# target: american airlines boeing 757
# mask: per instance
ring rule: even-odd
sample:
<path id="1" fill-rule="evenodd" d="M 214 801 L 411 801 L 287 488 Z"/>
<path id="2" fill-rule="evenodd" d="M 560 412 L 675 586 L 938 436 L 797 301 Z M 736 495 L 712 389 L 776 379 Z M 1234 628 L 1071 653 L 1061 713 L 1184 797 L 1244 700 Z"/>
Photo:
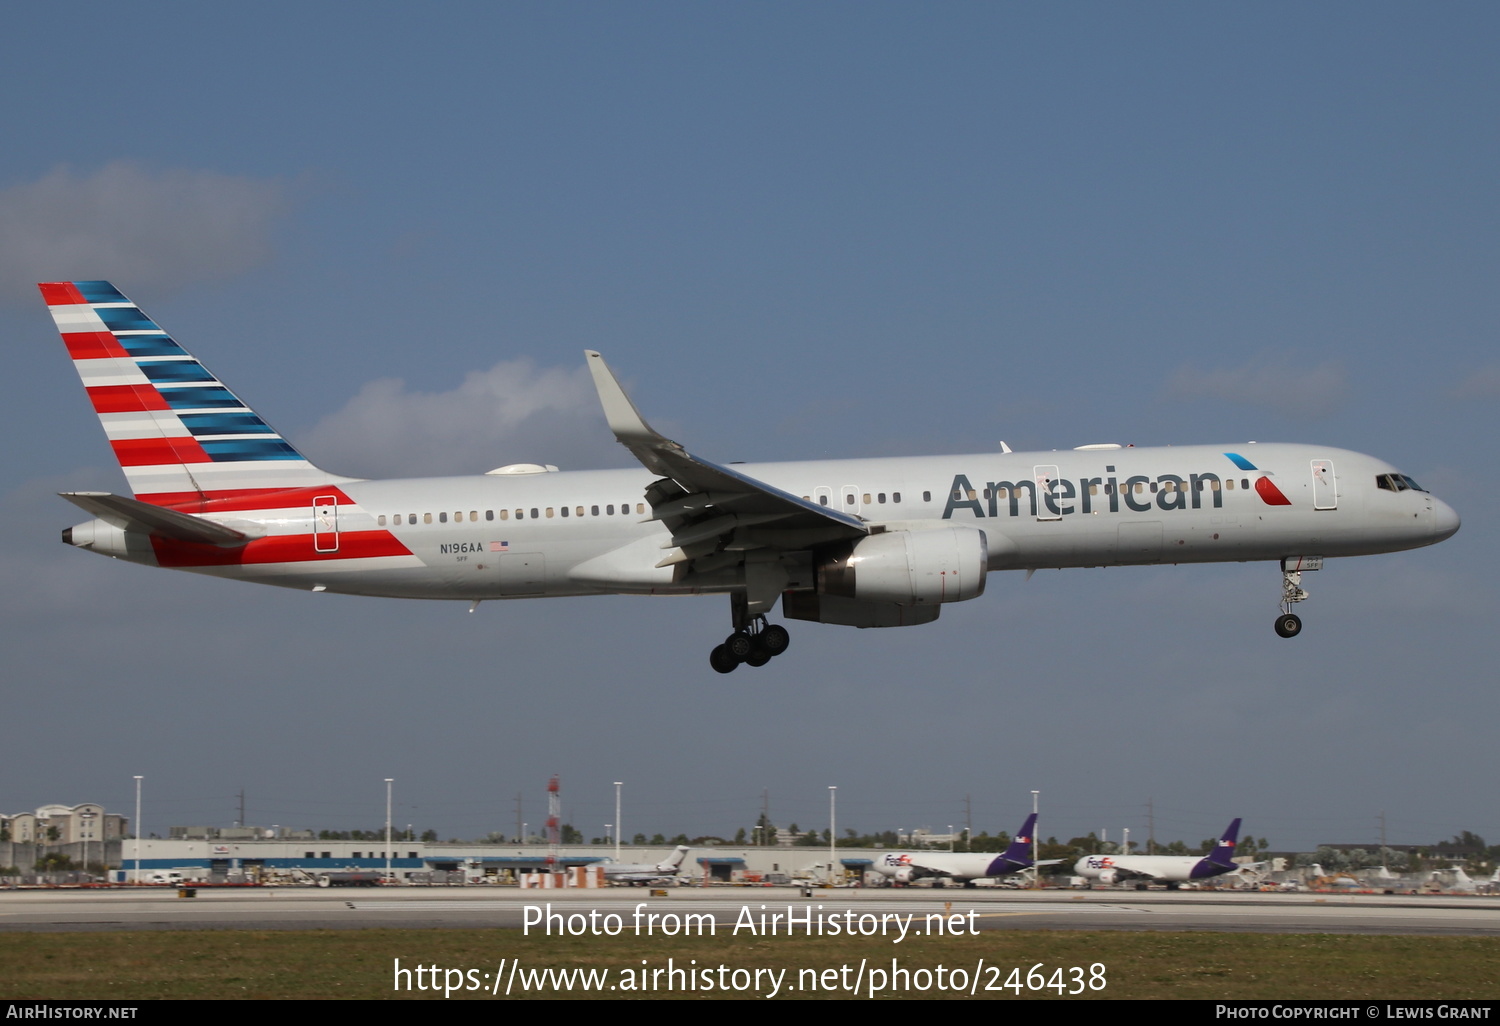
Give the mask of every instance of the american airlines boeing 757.
<path id="1" fill-rule="evenodd" d="M 762 665 L 788 648 L 789 633 L 766 619 L 779 600 L 786 618 L 867 628 L 928 624 L 945 604 L 979 597 L 989 571 L 1173 563 L 1278 561 L 1282 577 L 1276 633 L 1289 638 L 1301 631 L 1302 572 L 1320 569 L 1325 558 L 1407 550 L 1445 540 L 1460 528 L 1457 513 L 1388 463 L 1359 453 L 1317 445 L 1244 443 L 1156 448 L 1091 445 L 1067 451 L 838 460 L 724 466 L 699 457 L 649 427 L 597 352 L 585 353 L 609 426 L 645 469 L 561 472 L 551 465 L 511 464 L 478 476 L 360 481 L 317 468 L 108 281 L 45 283 L 40 288 L 134 495 L 73 491 L 62 496 L 93 517 L 62 532 L 67 544 L 132 562 L 320 592 L 465 601 L 593 594 L 728 594 L 734 631 L 710 653 L 715 671 Z"/>

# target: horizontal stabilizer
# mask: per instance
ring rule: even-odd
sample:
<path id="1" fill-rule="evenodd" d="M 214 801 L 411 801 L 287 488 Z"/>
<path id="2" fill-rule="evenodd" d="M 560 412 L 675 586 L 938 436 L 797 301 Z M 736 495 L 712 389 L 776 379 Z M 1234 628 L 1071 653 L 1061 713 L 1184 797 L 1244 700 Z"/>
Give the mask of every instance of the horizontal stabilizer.
<path id="1" fill-rule="evenodd" d="M 58 493 L 63 498 L 95 516 L 122 529 L 139 531 L 170 539 L 228 547 L 244 545 L 263 532 L 241 531 L 223 524 L 126 497 L 103 492 Z"/>

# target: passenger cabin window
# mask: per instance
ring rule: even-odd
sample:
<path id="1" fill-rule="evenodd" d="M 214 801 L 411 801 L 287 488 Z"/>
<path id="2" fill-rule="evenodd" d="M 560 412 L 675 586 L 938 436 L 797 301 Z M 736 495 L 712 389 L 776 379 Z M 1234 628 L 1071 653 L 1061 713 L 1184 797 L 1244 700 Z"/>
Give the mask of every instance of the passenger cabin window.
<path id="1" fill-rule="evenodd" d="M 377 520 L 377 524 L 382 527 L 386 525 L 386 519 L 387 519 L 385 515 L 380 515 Z"/>
<path id="2" fill-rule="evenodd" d="M 446 512 L 440 512 L 438 518 L 440 523 L 447 523 L 448 520 L 448 516 Z"/>
<path id="3" fill-rule="evenodd" d="M 530 508 L 530 516 L 533 520 L 539 518 L 539 510 L 536 508 Z"/>
<path id="4" fill-rule="evenodd" d="M 824 506 L 828 506 L 828 496 L 824 495 L 819 495 L 819 503 Z"/>
<path id="5" fill-rule="evenodd" d="M 880 505 L 886 503 L 887 499 L 886 493 L 877 493 L 877 501 Z"/>
<path id="6" fill-rule="evenodd" d="M 433 522 L 433 518 L 431 513 L 423 513 L 423 523 L 429 525 Z"/>
<path id="7" fill-rule="evenodd" d="M 495 518 L 495 510 L 485 510 L 485 517 L 486 521 L 493 521 Z"/>
<path id="8" fill-rule="evenodd" d="M 414 512 L 408 515 L 408 521 L 410 525 L 415 525 L 417 522 L 417 516 Z"/>
<path id="9" fill-rule="evenodd" d="M 891 500 L 895 503 L 901 503 L 901 492 L 894 492 Z"/>
<path id="10" fill-rule="evenodd" d="M 596 516 L 600 515 L 600 507 L 594 504 L 591 508 L 591 515 Z"/>
<path id="11" fill-rule="evenodd" d="M 923 501 L 930 503 L 931 501 L 931 495 L 930 491 L 923 491 Z"/>
<path id="12" fill-rule="evenodd" d="M 615 508 L 613 504 L 606 504 L 606 515 L 614 515 L 615 511 Z"/>

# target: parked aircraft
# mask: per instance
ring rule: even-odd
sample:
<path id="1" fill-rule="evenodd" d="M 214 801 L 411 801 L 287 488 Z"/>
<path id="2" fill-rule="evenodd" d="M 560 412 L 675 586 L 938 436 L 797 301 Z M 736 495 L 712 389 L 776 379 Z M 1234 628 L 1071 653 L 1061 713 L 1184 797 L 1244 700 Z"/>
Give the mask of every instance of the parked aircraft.
<path id="1" fill-rule="evenodd" d="M 336 476 L 315 466 L 107 281 L 77 281 L 39 286 L 135 497 L 88 491 L 62 495 L 94 518 L 62 532 L 67 544 L 132 562 L 321 592 L 466 601 L 607 593 L 729 595 L 733 633 L 710 653 L 713 668 L 726 674 L 743 662 L 758 667 L 788 648 L 789 633 L 766 619 L 778 600 L 787 618 L 860 627 L 894 627 L 935 621 L 944 604 L 979 597 L 991 570 L 1278 560 L 1283 578 L 1276 633 L 1289 638 L 1302 630 L 1291 606 L 1308 598 L 1300 579 L 1329 557 L 1389 552 L 1434 544 L 1458 531 L 1457 513 L 1388 463 L 1354 452 L 1315 445 L 1250 443 L 1156 448 L 1087 445 L 1072 451 L 721 465 L 697 457 L 648 426 L 596 351 L 585 353 L 609 426 L 646 469 L 562 473 L 552 466 L 518 462 L 474 476 L 380 481 Z"/>
<path id="2" fill-rule="evenodd" d="M 1242 819 L 1235 818 L 1207 856 L 1121 855 L 1090 855 L 1079 859 L 1075 866 L 1075 875 L 1107 885 L 1132 880 L 1144 883 L 1163 883 L 1174 889 L 1181 883 L 1209 879 L 1241 868 L 1232 861 Z"/>
<path id="3" fill-rule="evenodd" d="M 675 847 L 673 854 L 663 861 L 654 864 L 640 863 L 624 863 L 604 862 L 602 866 L 607 882 L 618 883 L 643 884 L 676 877 L 681 866 L 690 848 L 684 845 Z"/>
<path id="4" fill-rule="evenodd" d="M 977 879 L 1004 877 L 1018 873 L 1035 865 L 1051 865 L 1060 860 L 1046 860 L 1035 864 L 1030 854 L 1037 813 L 1031 813 L 1004 853 L 961 853 L 919 850 L 884 853 L 874 861 L 873 870 L 903 885 L 924 878 L 952 879 L 965 884 Z"/>

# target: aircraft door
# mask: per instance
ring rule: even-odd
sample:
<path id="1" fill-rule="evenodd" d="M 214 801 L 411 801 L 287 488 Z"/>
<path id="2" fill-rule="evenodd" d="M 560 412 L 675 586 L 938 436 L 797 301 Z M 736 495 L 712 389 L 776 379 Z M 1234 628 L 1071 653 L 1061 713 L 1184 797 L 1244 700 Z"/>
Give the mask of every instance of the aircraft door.
<path id="1" fill-rule="evenodd" d="M 1036 465 L 1034 469 L 1034 478 L 1036 490 L 1037 520 L 1061 520 L 1061 498 L 1057 485 L 1059 473 L 1057 465 Z"/>
<path id="2" fill-rule="evenodd" d="M 833 507 L 833 501 L 831 488 L 825 486 L 814 489 L 813 500 L 823 506 L 828 507 Z"/>
<path id="3" fill-rule="evenodd" d="M 313 539 L 315 551 L 321 553 L 333 553 L 339 550 L 339 538 L 337 514 L 337 496 L 326 495 L 315 497 L 313 501 Z"/>
<path id="4" fill-rule="evenodd" d="M 1315 509 L 1337 509 L 1337 483 L 1333 466 L 1330 460 L 1319 459 L 1311 461 Z"/>
<path id="5" fill-rule="evenodd" d="M 839 508 L 841 512 L 852 515 L 859 515 L 861 507 L 857 487 L 847 485 L 842 487 L 841 491 Z"/>

